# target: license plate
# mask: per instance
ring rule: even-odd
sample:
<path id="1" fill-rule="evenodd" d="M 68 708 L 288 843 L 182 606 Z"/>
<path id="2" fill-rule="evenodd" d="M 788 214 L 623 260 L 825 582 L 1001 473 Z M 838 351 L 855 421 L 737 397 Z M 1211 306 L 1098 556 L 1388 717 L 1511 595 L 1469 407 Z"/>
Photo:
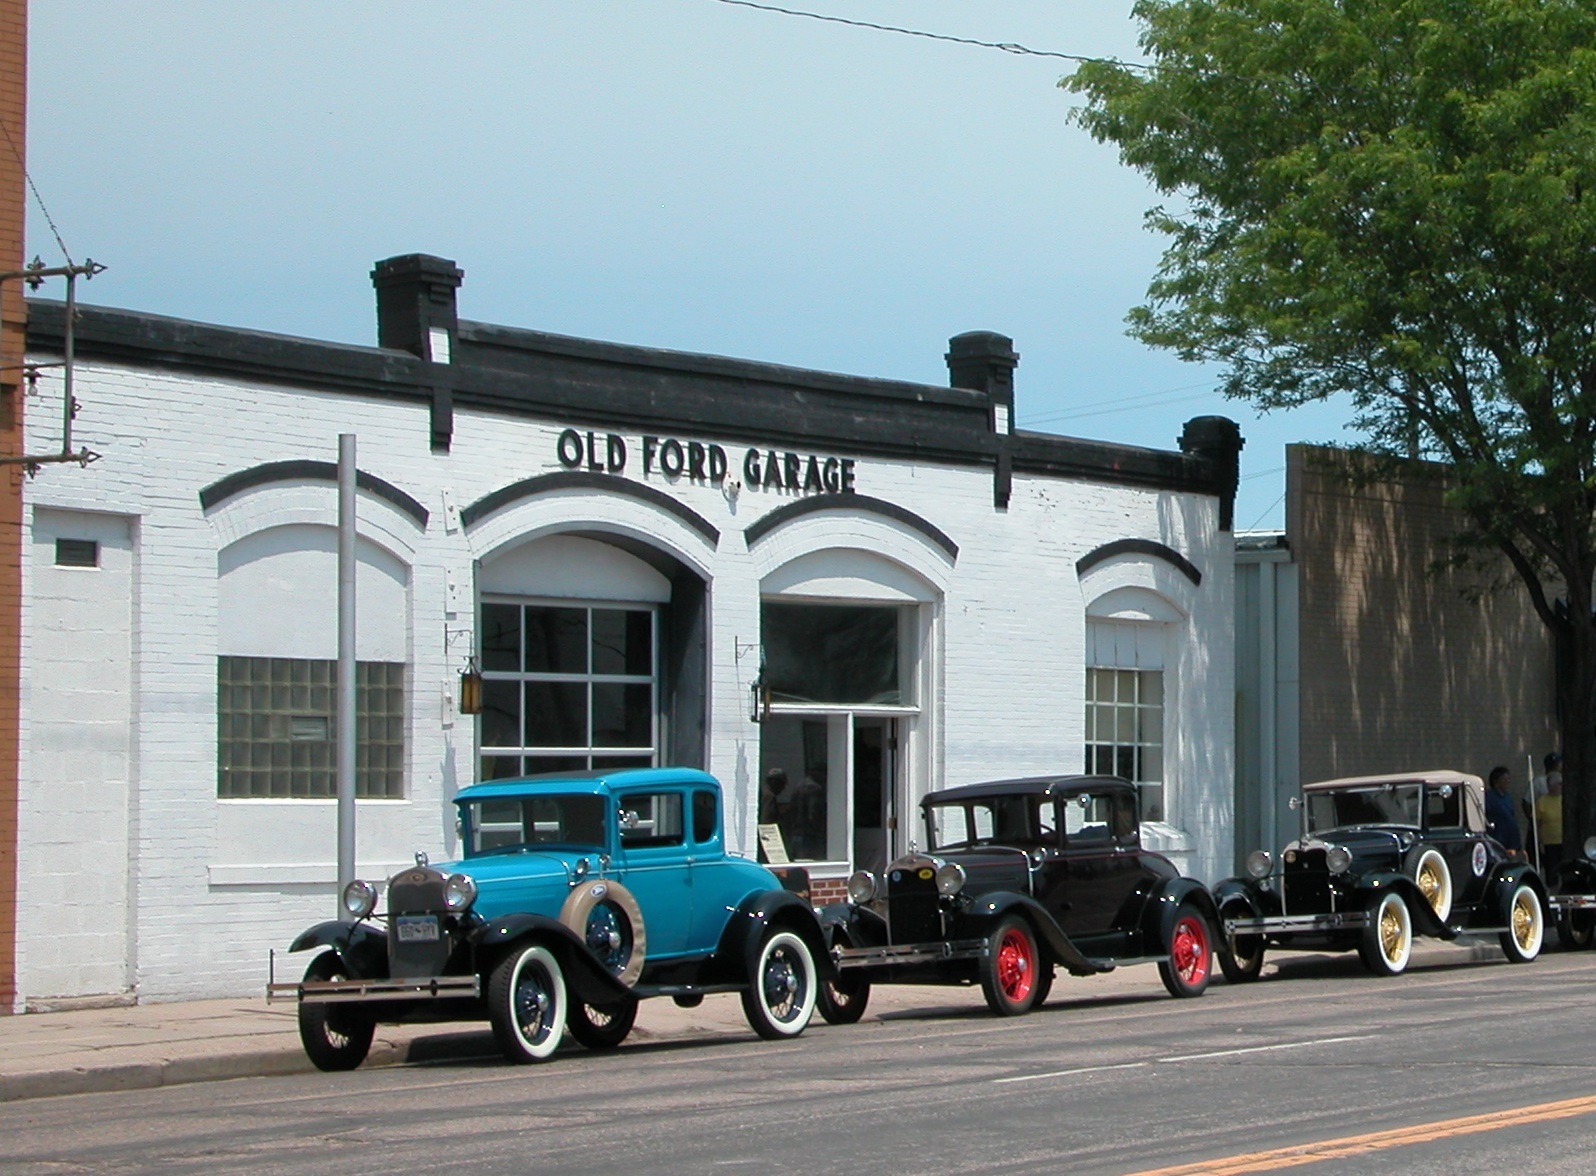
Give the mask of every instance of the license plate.
<path id="1" fill-rule="evenodd" d="M 397 920 L 397 938 L 400 943 L 428 942 L 437 942 L 440 938 L 440 926 L 436 916 L 400 916 Z"/>

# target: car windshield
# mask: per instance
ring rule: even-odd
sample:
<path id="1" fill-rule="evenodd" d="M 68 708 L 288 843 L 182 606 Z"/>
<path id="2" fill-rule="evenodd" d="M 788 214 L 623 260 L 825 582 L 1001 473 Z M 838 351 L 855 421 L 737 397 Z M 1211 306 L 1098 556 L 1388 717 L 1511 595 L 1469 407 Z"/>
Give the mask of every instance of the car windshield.
<path id="1" fill-rule="evenodd" d="M 466 857 L 516 852 L 552 846 L 602 850 L 605 846 L 605 798 L 593 794 L 496 797 L 469 801 L 461 806 L 467 835 Z"/>
<path id="2" fill-rule="evenodd" d="M 1351 826 L 1388 824 L 1416 826 L 1420 824 L 1422 786 L 1417 783 L 1403 784 L 1388 783 L 1310 792 L 1307 797 L 1308 813 L 1308 829 L 1310 833 Z"/>
<path id="3" fill-rule="evenodd" d="M 928 832 L 932 851 L 992 844 L 1028 847 L 1050 843 L 1055 839 L 1051 825 L 1052 801 L 1040 795 L 1017 795 L 988 797 L 960 803 L 931 804 L 927 806 Z"/>

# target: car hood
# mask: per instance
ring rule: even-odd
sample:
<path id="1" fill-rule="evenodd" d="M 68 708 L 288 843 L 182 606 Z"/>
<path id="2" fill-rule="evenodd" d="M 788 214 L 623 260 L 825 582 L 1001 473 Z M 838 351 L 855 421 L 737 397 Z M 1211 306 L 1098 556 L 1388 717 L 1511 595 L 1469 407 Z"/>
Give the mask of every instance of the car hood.
<path id="1" fill-rule="evenodd" d="M 1305 839 L 1292 842 L 1286 849 L 1311 849 L 1338 846 L 1345 848 L 1352 854 L 1354 868 L 1367 869 L 1383 865 L 1399 868 L 1404 855 L 1417 840 L 1418 834 L 1413 828 L 1398 826 L 1355 826 L 1323 831 Z"/>
<path id="2" fill-rule="evenodd" d="M 1029 862 L 1025 852 L 1014 848 L 989 848 L 968 850 L 940 851 L 932 856 L 945 861 L 957 863 L 966 871 L 966 882 L 962 892 L 973 897 L 999 891 L 1012 891 L 1024 894 L 1030 894 Z"/>
<path id="3" fill-rule="evenodd" d="M 478 896 L 472 908 L 475 913 L 488 919 L 511 913 L 535 913 L 557 918 L 574 881 L 576 861 L 586 857 L 592 863 L 594 852 L 540 850 L 533 852 L 493 854 L 437 865 L 444 873 L 458 872 L 470 876 L 477 886 Z"/>

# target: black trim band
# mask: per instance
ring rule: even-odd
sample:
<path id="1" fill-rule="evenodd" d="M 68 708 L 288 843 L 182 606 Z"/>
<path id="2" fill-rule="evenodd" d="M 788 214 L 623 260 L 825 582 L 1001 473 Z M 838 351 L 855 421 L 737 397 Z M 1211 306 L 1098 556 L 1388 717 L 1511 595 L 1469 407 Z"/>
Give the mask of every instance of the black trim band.
<path id="1" fill-rule="evenodd" d="M 312 460 L 290 460 L 265 464 L 224 477 L 201 490 L 199 496 L 202 508 L 208 510 L 247 490 L 273 483 L 291 481 L 309 481 L 338 483 L 337 463 Z M 429 519 L 429 512 L 415 499 L 394 485 L 372 474 L 356 470 L 356 487 L 384 500 L 411 517 L 424 531 Z"/>
<path id="2" fill-rule="evenodd" d="M 749 525 L 744 533 L 747 546 L 751 549 L 773 530 L 797 518 L 817 511 L 843 509 L 862 511 L 883 516 L 908 526 L 922 534 L 943 550 L 951 559 L 956 560 L 959 546 L 944 532 L 924 518 L 898 505 L 872 496 L 839 493 L 819 495 L 794 501 L 769 512 Z"/>
<path id="3" fill-rule="evenodd" d="M 1175 550 L 1159 542 L 1136 538 L 1124 538 L 1102 545 L 1079 559 L 1076 565 L 1077 576 L 1082 576 L 1093 567 L 1114 557 L 1131 554 L 1143 555 L 1166 562 L 1184 575 L 1195 585 L 1201 585 L 1202 574 L 1196 566 Z"/>
<path id="4" fill-rule="evenodd" d="M 636 499 L 674 515 L 708 539 L 712 545 L 719 546 L 720 531 L 703 516 L 659 490 L 611 475 L 581 471 L 563 471 L 527 478 L 494 491 L 461 510 L 462 525 L 468 529 L 485 517 L 523 499 L 548 492 L 567 489 L 595 489 Z"/>

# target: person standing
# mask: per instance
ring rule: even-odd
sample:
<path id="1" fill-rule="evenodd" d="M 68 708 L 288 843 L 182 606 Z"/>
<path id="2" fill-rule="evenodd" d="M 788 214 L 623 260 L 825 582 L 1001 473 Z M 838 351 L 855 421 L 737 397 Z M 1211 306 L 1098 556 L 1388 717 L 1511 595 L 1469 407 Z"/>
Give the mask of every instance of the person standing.
<path id="1" fill-rule="evenodd" d="M 1511 772 L 1506 766 L 1496 766 L 1489 773 L 1485 802 L 1485 809 L 1488 833 L 1494 838 L 1516 859 L 1523 859 L 1523 841 L 1514 810 L 1511 794 Z"/>
<path id="2" fill-rule="evenodd" d="M 1548 771 L 1546 779 L 1547 793 L 1535 799 L 1536 825 L 1540 842 L 1540 871 L 1544 879 L 1553 878 L 1562 859 L 1563 826 L 1562 777 L 1560 773 Z"/>

